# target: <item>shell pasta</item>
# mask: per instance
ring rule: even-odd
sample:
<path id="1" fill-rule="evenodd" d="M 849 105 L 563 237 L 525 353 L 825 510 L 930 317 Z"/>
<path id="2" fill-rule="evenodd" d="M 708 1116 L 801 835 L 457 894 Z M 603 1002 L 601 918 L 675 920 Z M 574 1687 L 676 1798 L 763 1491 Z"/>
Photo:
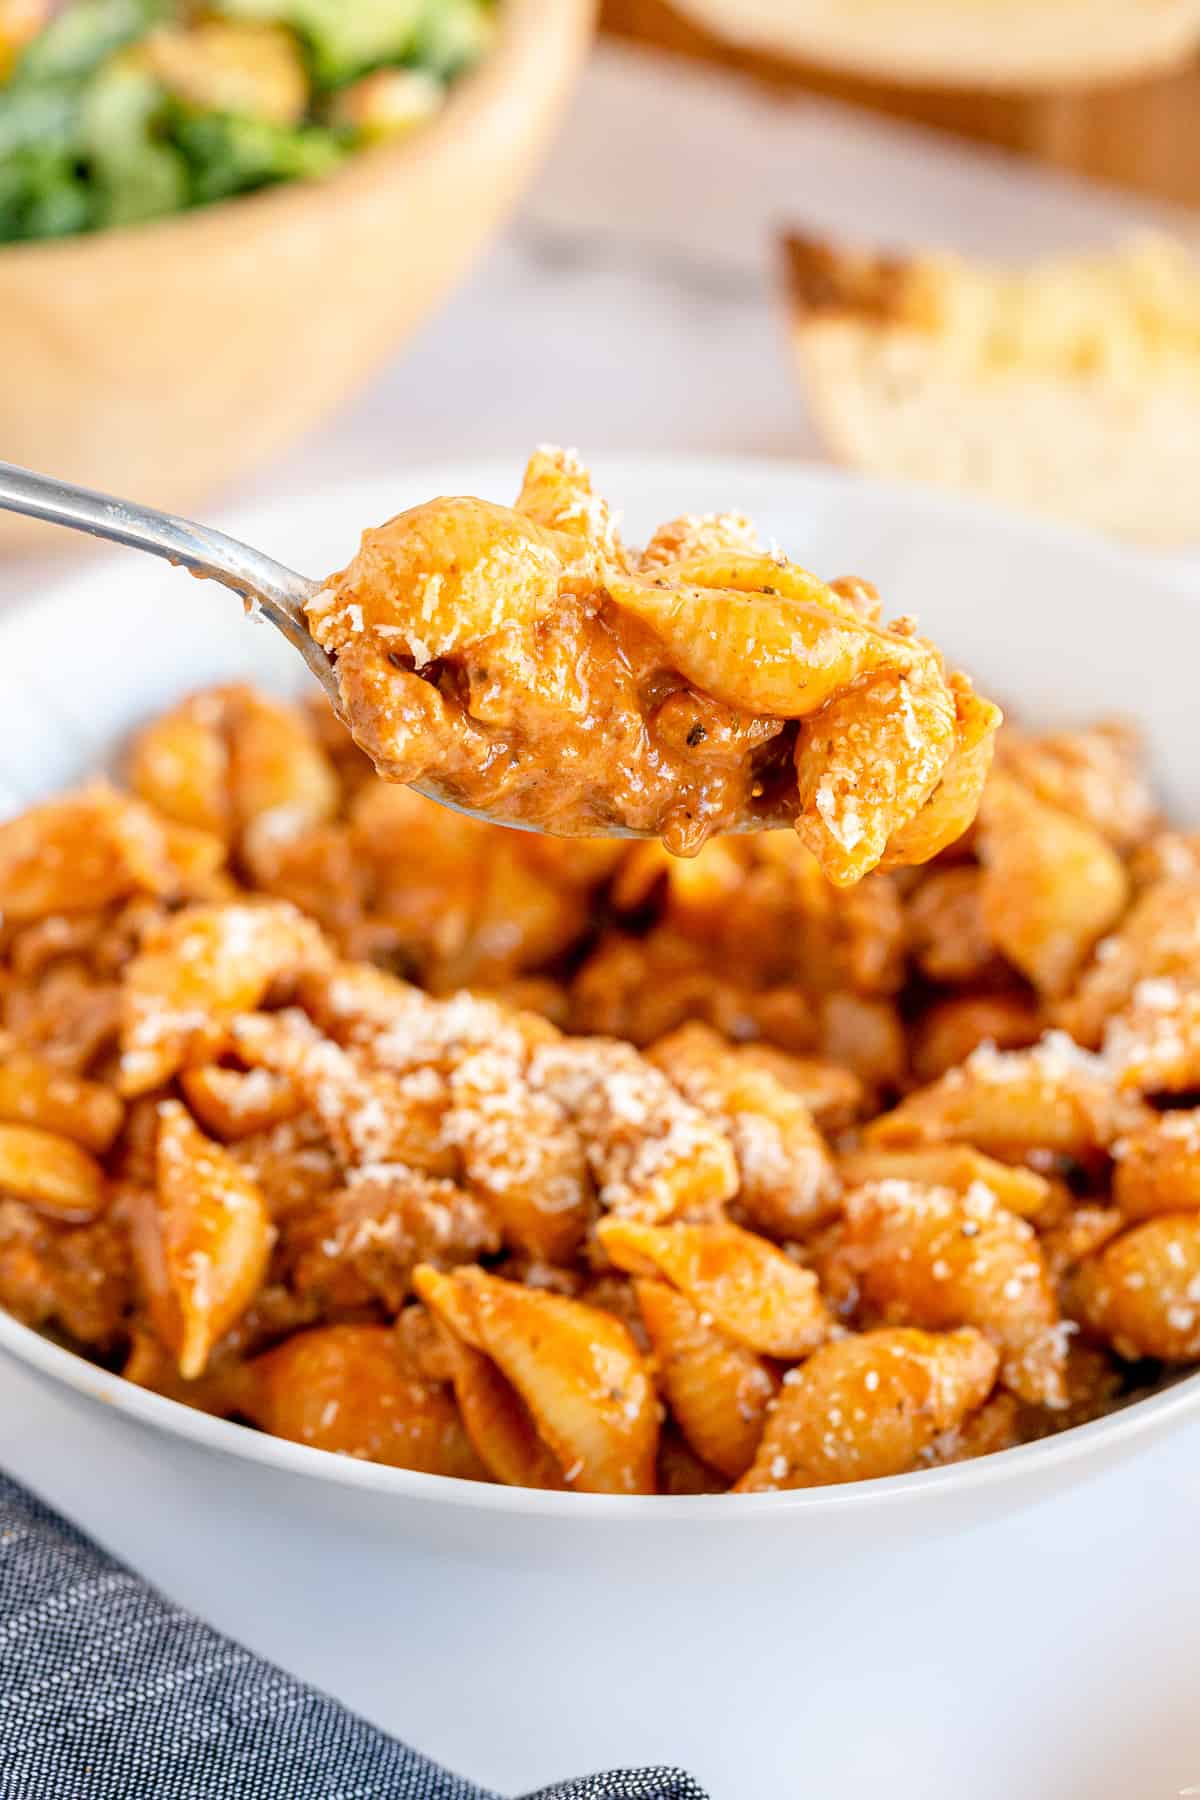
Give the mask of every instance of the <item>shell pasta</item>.
<path id="1" fill-rule="evenodd" d="M 923 863 L 963 833 L 974 816 L 1000 716 L 904 617 L 883 625 L 878 598 L 864 581 L 824 582 L 761 545 L 742 514 L 670 521 L 641 552 L 625 544 L 575 453 L 546 448 L 534 453 L 514 508 L 467 497 L 436 498 L 364 533 L 358 554 L 306 606 L 312 636 L 331 658 L 341 716 L 381 774 L 398 783 L 424 783 L 452 802 L 496 818 L 572 837 L 620 831 L 657 837 L 676 854 L 693 855 L 716 832 L 792 823 L 833 884 L 850 887 L 876 866 Z"/>
<path id="2" fill-rule="evenodd" d="M 447 1478 L 610 1495 L 763 1493 L 894 1476 L 999 1452 L 1098 1416 L 1200 1357 L 1200 858 L 1192 838 L 1163 832 L 1129 732 L 1114 726 L 1045 736 L 1005 727 L 976 823 L 951 843 L 927 820 L 931 861 L 910 867 L 864 814 L 863 865 L 831 861 L 808 828 L 715 840 L 684 862 L 655 842 L 564 841 L 485 826 L 383 781 L 334 716 L 230 687 L 192 696 L 136 733 L 120 787 L 95 783 L 0 826 L 0 1306 L 149 1390 L 311 1448 Z M 665 526 L 628 574 L 642 618 L 696 648 L 706 730 L 735 767 L 753 736 L 746 711 L 765 698 L 719 634 L 697 635 L 718 594 L 754 595 L 770 571 L 799 618 L 823 606 L 843 650 L 872 623 L 874 602 L 864 584 L 821 585 L 764 557 L 743 520 Z M 904 634 L 918 735 L 941 746 L 920 769 L 881 775 L 879 807 L 917 833 L 926 807 L 963 826 L 987 758 L 958 780 L 966 690 L 931 682 L 916 641 Z M 608 515 L 559 461 L 532 466 L 513 542 L 616 546 Z M 840 758 L 848 797 L 892 730 L 887 706 L 861 742 L 828 698 L 796 739 L 798 760 Z M 665 599 L 649 571 L 679 575 Z"/>

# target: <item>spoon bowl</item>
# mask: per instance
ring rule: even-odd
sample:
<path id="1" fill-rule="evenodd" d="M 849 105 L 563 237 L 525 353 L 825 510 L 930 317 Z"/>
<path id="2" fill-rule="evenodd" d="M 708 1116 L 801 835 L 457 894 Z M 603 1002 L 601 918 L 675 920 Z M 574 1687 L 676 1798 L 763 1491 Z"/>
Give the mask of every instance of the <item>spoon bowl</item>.
<path id="1" fill-rule="evenodd" d="M 312 637 L 305 608 L 325 585 L 294 571 L 259 550 L 224 533 L 177 515 L 125 500 L 15 465 L 0 461 L 0 510 L 35 518 L 158 557 L 200 579 L 213 580 L 240 596 L 248 613 L 268 621 L 299 654 L 325 692 L 336 714 L 346 722 L 333 659 Z M 534 822 L 492 815 L 466 805 L 446 793 L 432 780 L 410 784 L 424 797 L 479 822 L 533 832 L 541 830 Z M 727 828 L 740 833 L 767 829 L 787 822 L 764 815 L 738 821 Z M 654 838 L 655 832 L 614 824 L 606 826 L 604 835 L 625 838 Z"/>
<path id="2" fill-rule="evenodd" d="M 323 583 L 305 577 L 238 539 L 175 514 L 127 501 L 9 463 L 0 462 L 0 509 L 61 526 L 158 557 L 200 579 L 213 580 L 240 596 L 248 613 L 270 622 L 299 654 L 340 717 L 342 708 L 333 660 L 311 635 L 304 606 L 321 591 Z M 533 831 L 538 828 L 529 822 L 498 819 L 461 804 L 429 784 L 413 784 L 416 792 L 454 811 L 482 822 Z M 612 836 L 648 835 L 615 826 Z"/>

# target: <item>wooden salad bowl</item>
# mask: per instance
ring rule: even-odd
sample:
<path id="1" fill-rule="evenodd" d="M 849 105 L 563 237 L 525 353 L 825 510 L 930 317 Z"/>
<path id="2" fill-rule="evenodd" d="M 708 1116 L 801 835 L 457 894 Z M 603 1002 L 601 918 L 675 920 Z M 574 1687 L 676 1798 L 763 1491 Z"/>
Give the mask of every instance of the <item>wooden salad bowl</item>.
<path id="1" fill-rule="evenodd" d="M 159 506 L 184 509 L 241 477 L 334 411 L 421 323 L 486 243 L 518 195 L 559 116 L 590 39 L 594 0 L 502 0 L 498 38 L 483 63 L 460 83 L 436 119 L 401 143 L 363 151 L 324 181 L 285 185 L 144 225 L 54 241 L 0 246 L 0 331 L 6 376 L 0 384 L 0 454 L 6 459 Z M 66 535 L 22 519 L 0 521 L 0 550 L 61 548 Z"/>

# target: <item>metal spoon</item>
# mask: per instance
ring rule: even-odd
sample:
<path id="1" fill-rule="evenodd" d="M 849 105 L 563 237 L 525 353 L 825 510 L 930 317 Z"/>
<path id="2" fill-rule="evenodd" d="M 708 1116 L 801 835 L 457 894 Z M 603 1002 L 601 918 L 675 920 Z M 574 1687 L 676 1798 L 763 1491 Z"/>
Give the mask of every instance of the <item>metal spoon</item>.
<path id="1" fill-rule="evenodd" d="M 15 512 L 148 553 L 230 588 L 277 629 L 300 654 L 341 717 L 341 703 L 333 661 L 311 636 L 304 608 L 325 584 L 304 577 L 253 548 L 225 534 L 176 515 L 120 499 L 11 464 L 0 462 L 0 510 Z M 536 832 L 541 828 L 527 821 L 494 816 L 461 804 L 429 783 L 413 784 L 415 791 L 459 813 L 483 822 Z M 786 821 L 765 817 L 739 820 L 729 829 L 739 832 L 763 829 Z M 614 824 L 605 826 L 603 835 L 638 838 L 657 834 Z"/>
<path id="2" fill-rule="evenodd" d="M 146 552 L 232 589 L 280 631 L 301 655 L 335 705 L 339 697 L 332 661 L 311 636 L 304 610 L 305 603 L 319 592 L 322 585 L 296 573 L 258 551 L 222 533 L 172 514 L 129 502 L 0 461 L 0 510 L 19 513 Z"/>
<path id="3" fill-rule="evenodd" d="M 332 659 L 312 638 L 303 607 L 324 585 L 303 576 L 228 535 L 173 514 L 123 500 L 0 461 L 0 510 L 15 512 L 149 553 L 229 588 L 280 631 L 292 647 L 298 651 L 340 715 L 340 697 Z M 499 820 L 454 801 L 432 786 L 420 785 L 417 791 L 450 809 L 485 822 L 537 830 L 525 821 Z M 616 828 L 613 835 L 633 835 Z"/>

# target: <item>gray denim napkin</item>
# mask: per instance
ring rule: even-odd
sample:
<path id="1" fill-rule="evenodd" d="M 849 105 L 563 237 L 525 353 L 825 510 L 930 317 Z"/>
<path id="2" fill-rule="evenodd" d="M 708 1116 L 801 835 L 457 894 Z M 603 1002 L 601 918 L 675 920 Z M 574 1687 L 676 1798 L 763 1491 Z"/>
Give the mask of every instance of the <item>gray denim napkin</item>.
<path id="1" fill-rule="evenodd" d="M 499 1800 L 499 1796 L 447 1771 L 172 1604 L 17 1484 L 0 1474 L 0 1800 L 243 1800 Z M 613 1772 L 562 1782 L 526 1800 L 706 1800 L 701 1788 L 678 1769 Z"/>

